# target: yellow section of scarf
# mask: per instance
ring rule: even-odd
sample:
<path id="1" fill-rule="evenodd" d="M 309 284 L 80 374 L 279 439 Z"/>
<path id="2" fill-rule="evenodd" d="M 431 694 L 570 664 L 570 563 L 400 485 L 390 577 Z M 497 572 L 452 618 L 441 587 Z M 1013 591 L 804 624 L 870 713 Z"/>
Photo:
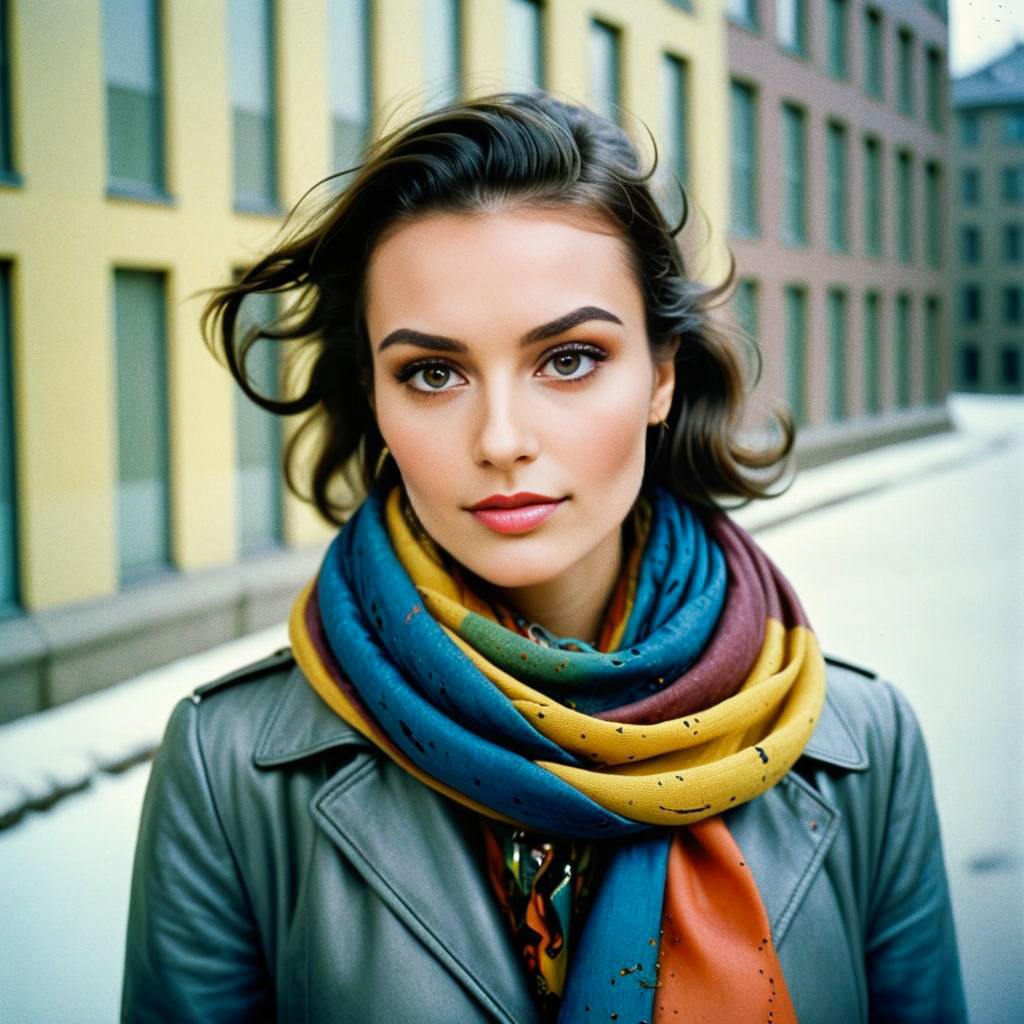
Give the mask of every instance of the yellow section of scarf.
<path id="1" fill-rule="evenodd" d="M 396 554 L 423 598 L 426 609 L 435 617 L 453 643 L 505 695 L 538 732 L 590 765 L 585 768 L 542 762 L 537 763 L 608 810 L 646 824 L 667 826 L 690 824 L 743 803 L 770 789 L 795 763 L 813 731 L 824 702 L 825 663 L 813 632 L 801 625 L 788 629 L 778 620 L 767 618 L 760 656 L 736 694 L 698 713 L 651 725 L 618 724 L 577 712 L 496 667 L 455 632 L 468 610 L 484 614 L 482 601 L 467 607 L 462 589 L 445 569 L 435 550 L 421 543 L 406 520 L 397 488 L 388 498 L 385 517 Z"/>

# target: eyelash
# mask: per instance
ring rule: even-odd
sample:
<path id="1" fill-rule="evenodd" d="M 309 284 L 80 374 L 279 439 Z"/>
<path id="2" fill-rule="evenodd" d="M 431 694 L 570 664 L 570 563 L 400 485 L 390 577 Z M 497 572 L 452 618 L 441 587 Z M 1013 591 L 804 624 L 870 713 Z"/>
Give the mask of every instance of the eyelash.
<path id="1" fill-rule="evenodd" d="M 559 380 L 563 386 L 578 384 L 591 378 L 597 371 L 601 363 L 608 359 L 608 353 L 603 349 L 588 343 L 575 342 L 560 346 L 546 353 L 540 365 L 545 366 L 560 355 L 569 354 L 578 354 L 592 359 L 595 364 L 593 368 L 583 375 L 576 377 L 561 377 L 555 374 L 552 379 Z M 446 360 L 434 358 L 416 360 L 402 367 L 395 375 L 397 382 L 408 385 L 416 394 L 430 396 L 443 394 L 451 388 L 432 389 L 418 388 L 408 383 L 417 373 L 435 368 L 442 368 L 456 373 L 460 372 L 456 366 Z"/>

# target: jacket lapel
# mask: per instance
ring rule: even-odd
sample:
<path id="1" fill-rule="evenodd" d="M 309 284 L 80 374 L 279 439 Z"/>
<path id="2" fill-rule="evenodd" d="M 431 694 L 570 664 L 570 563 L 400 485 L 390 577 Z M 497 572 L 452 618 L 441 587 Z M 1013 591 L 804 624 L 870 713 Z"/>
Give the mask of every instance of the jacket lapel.
<path id="1" fill-rule="evenodd" d="M 800 766 L 808 761 L 817 761 L 849 771 L 867 770 L 869 763 L 866 753 L 826 690 L 826 701 L 819 723 L 796 768 L 788 773 L 774 788 L 759 798 L 729 813 L 725 819 L 732 834 L 750 866 L 769 920 L 776 949 L 781 946 L 789 926 L 818 873 L 841 824 L 840 812 L 800 775 Z"/>
<path id="2" fill-rule="evenodd" d="M 537 1024 L 536 1012 L 483 866 L 471 829 L 465 830 L 457 810 L 449 801 L 409 776 L 325 707 L 299 674 L 264 727 L 255 755 L 256 764 L 266 769 L 341 746 L 361 748 L 314 796 L 311 807 L 313 819 L 378 896 L 465 988 L 472 992 L 492 1018 L 512 1024 Z"/>

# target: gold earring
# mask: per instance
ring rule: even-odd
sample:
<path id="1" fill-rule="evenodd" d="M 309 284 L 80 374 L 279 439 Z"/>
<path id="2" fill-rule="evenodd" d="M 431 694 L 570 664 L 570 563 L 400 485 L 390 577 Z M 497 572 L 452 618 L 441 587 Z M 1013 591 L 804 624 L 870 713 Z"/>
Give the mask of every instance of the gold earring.
<path id="1" fill-rule="evenodd" d="M 379 477 L 390 454 L 389 448 L 385 445 L 382 449 L 376 463 L 374 474 L 374 477 Z"/>

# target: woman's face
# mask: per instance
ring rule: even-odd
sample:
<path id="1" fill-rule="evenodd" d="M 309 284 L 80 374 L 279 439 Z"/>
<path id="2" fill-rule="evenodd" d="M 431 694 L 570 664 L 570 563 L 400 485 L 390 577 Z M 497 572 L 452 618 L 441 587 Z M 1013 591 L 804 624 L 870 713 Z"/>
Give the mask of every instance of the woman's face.
<path id="1" fill-rule="evenodd" d="M 496 586 L 509 589 L 537 587 L 571 572 L 579 579 L 618 572 L 621 526 L 638 494 L 644 471 L 646 429 L 668 413 L 674 379 L 673 362 L 655 362 L 647 339 L 642 293 L 629 269 L 623 242 L 603 225 L 571 213 L 511 210 L 491 213 L 426 215 L 387 234 L 371 254 L 366 277 L 366 314 L 374 368 L 374 404 L 380 431 L 395 460 L 413 508 L 428 533 L 461 564 Z"/>

